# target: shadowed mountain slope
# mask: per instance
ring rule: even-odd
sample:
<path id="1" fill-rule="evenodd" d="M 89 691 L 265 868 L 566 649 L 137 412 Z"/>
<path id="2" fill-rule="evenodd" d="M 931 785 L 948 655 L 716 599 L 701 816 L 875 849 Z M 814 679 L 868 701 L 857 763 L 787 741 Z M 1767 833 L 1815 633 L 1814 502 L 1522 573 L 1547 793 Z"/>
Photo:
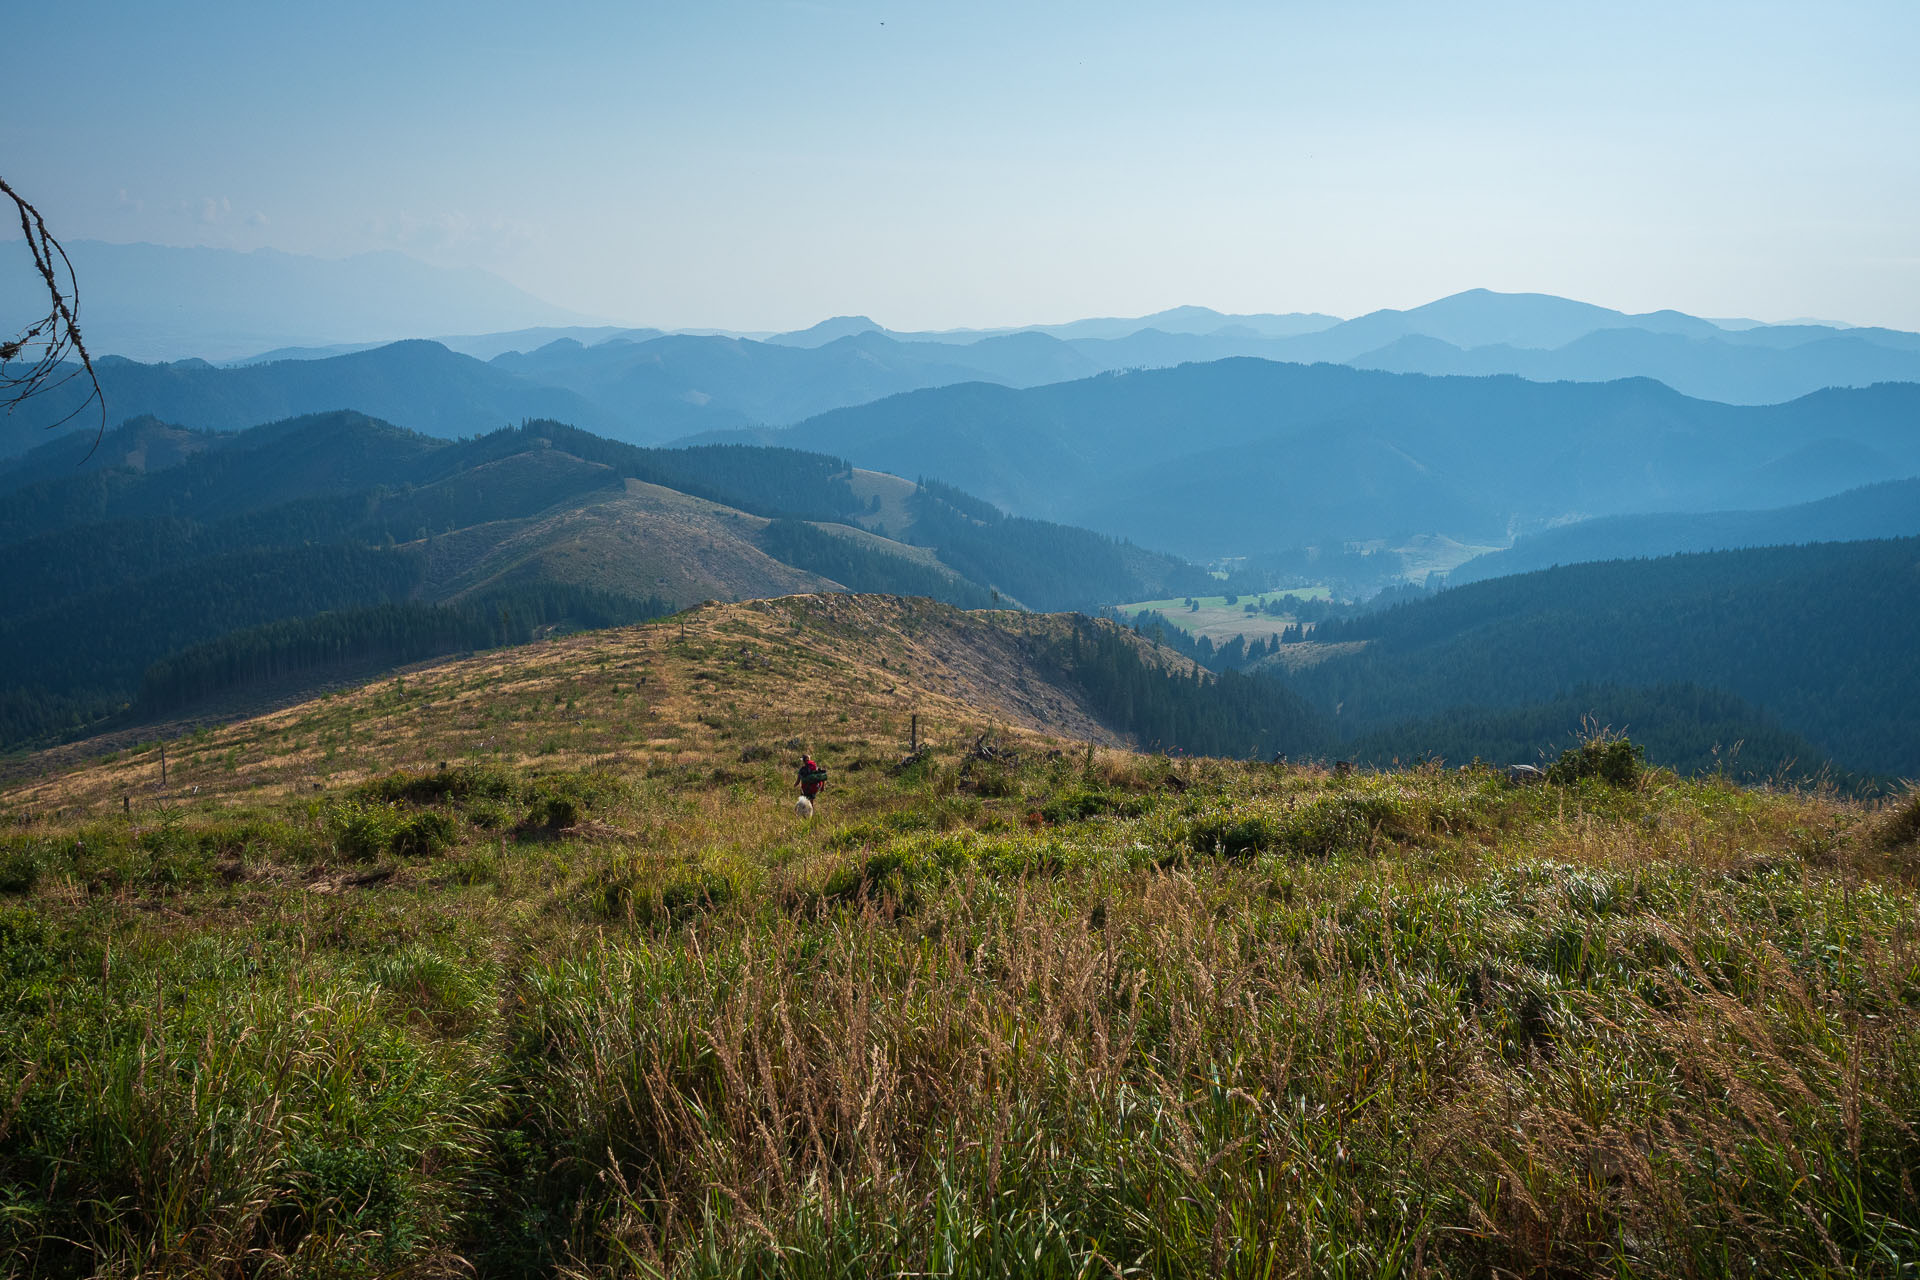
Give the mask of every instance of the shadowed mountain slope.
<path id="1" fill-rule="evenodd" d="M 1883 482 L 1810 503 L 1772 510 L 1617 516 L 1579 522 L 1523 537 L 1512 548 L 1481 555 L 1459 566 L 1447 578 L 1452 586 L 1564 564 L 1751 547 L 1920 536 L 1920 479 Z"/>

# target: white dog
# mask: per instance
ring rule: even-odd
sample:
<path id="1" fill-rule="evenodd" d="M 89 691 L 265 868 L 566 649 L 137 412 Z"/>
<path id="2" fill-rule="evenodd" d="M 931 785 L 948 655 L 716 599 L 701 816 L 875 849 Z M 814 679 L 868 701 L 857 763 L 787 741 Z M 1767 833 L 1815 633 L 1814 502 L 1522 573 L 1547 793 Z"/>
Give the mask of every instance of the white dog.
<path id="1" fill-rule="evenodd" d="M 804 796 L 800 796 L 795 803 L 795 813 L 803 818 L 811 817 L 814 811 L 813 802 Z"/>

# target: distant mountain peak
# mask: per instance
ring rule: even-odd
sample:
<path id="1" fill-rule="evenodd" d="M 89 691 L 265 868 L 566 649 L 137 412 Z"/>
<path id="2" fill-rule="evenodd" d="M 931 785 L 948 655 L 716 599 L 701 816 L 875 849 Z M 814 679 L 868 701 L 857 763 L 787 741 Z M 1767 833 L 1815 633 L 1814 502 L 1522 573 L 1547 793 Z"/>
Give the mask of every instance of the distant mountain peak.
<path id="1" fill-rule="evenodd" d="M 1156 312 L 1141 318 L 1141 322 L 1146 325 L 1168 322 L 1187 322 L 1207 320 L 1227 321 L 1228 316 L 1212 308 L 1196 305 L 1186 304 Z"/>
<path id="2" fill-rule="evenodd" d="M 1409 333 L 1439 339 L 1462 349 L 1497 346 L 1531 350 L 1557 349 L 1598 330 L 1627 327 L 1691 337 L 1713 336 L 1722 332 L 1712 322 L 1674 311 L 1633 315 L 1597 305 L 1546 293 L 1506 293 L 1475 287 L 1406 310 L 1382 309 L 1354 319 L 1329 331 L 1329 336 L 1369 344 L 1368 351 L 1383 347 Z"/>
<path id="3" fill-rule="evenodd" d="M 767 339 L 770 343 L 800 347 L 818 347 L 842 338 L 873 332 L 886 333 L 885 329 L 866 315 L 832 317 L 802 330 L 779 334 Z"/>

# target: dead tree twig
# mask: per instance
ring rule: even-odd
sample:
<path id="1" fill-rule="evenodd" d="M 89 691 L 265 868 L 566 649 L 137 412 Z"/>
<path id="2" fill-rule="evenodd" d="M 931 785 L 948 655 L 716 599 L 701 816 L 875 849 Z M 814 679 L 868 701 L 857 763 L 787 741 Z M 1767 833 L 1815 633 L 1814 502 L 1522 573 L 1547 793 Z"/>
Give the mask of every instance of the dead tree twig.
<path id="1" fill-rule="evenodd" d="M 47 312 L 13 335 L 0 338 L 0 401 L 9 413 L 26 399 L 53 391 L 82 374 L 91 382 L 91 392 L 82 402 L 48 429 L 64 425 L 95 405 L 101 418 L 95 444 L 96 449 L 107 425 L 105 399 L 78 325 L 79 301 L 77 278 L 65 250 L 51 235 L 40 212 L 0 178 L 0 192 L 14 203 L 34 268 L 47 290 Z M 77 367 L 69 361 L 77 356 Z"/>

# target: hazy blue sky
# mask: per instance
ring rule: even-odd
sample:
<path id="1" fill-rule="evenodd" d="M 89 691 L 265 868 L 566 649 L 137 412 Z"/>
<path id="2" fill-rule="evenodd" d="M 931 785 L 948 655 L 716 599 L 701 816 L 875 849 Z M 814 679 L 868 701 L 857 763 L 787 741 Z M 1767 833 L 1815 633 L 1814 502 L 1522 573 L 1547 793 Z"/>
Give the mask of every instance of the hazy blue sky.
<path id="1" fill-rule="evenodd" d="M 1671 306 L 1707 315 L 1812 316 L 1920 327 L 1920 2 L 1767 4 L 1097 3 L 360 4 L 14 5 L 0 50 L 0 174 L 32 196 L 64 237 L 283 249 L 331 256 L 397 247 L 439 263 L 483 266 L 554 302 L 622 322 L 771 329 L 858 310 L 896 327 L 1033 322 L 1198 303 L 1233 311 L 1323 310 L 1349 315 L 1474 287 L 1555 292 L 1632 310 Z"/>

